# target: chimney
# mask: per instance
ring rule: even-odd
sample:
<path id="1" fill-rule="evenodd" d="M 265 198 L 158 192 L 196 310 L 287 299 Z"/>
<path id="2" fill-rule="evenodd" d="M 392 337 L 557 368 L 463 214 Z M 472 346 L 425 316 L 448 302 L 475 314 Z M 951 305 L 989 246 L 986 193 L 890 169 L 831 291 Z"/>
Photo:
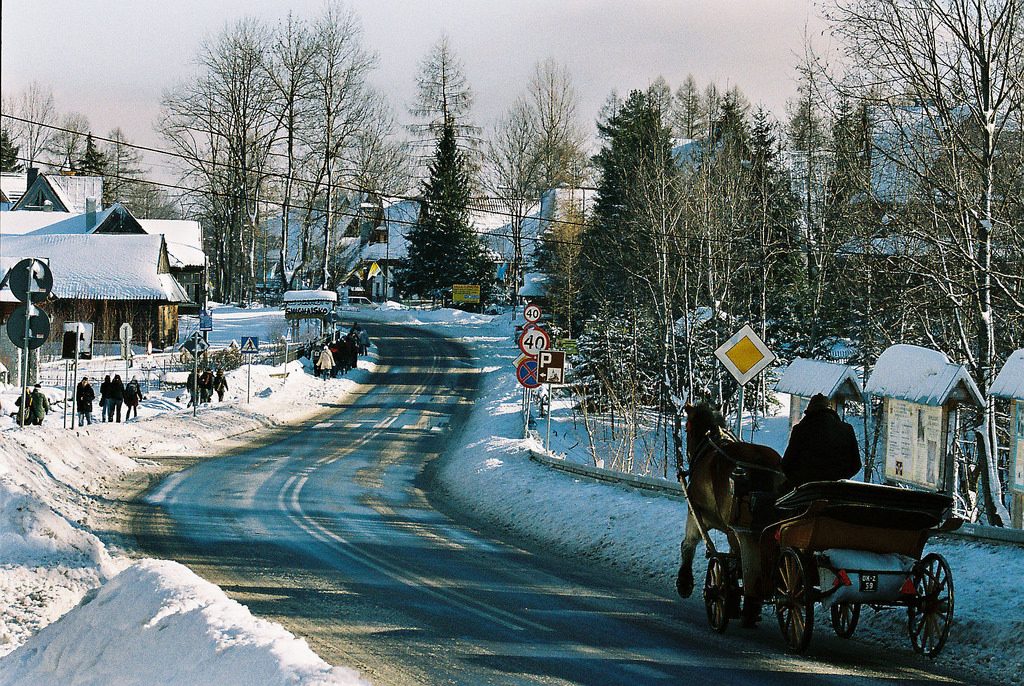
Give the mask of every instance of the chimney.
<path id="1" fill-rule="evenodd" d="M 93 197 L 86 198 L 86 227 L 90 230 L 94 228 L 96 224 L 97 203 L 97 199 Z"/>
<path id="2" fill-rule="evenodd" d="M 33 184 L 38 176 L 39 169 L 36 167 L 29 167 L 27 171 L 26 190 L 30 188 Z"/>

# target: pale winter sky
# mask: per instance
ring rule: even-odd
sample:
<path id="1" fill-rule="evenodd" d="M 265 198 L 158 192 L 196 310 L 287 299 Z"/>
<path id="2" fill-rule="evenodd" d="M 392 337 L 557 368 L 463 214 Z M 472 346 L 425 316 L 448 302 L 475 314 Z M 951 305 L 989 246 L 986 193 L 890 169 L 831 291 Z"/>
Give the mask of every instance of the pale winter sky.
<path id="1" fill-rule="evenodd" d="M 473 116 L 483 126 L 491 125 L 524 87 L 536 62 L 551 57 L 569 68 L 581 98 L 580 115 L 590 129 L 601 105 L 613 89 L 623 95 L 663 75 L 674 89 L 691 72 L 702 86 L 712 80 L 723 86 L 739 85 L 753 102 L 763 104 L 780 116 L 795 91 L 794 69 L 806 34 L 819 41 L 823 27 L 813 0 L 383 0 L 350 0 L 365 28 L 365 44 L 380 55 L 373 81 L 389 96 L 403 123 L 409 121 L 404 109 L 412 97 L 414 76 L 420 59 L 444 32 L 463 61 L 476 98 Z M 84 113 L 99 136 L 120 125 L 133 142 L 162 147 L 153 127 L 163 90 L 190 75 L 198 44 L 238 17 L 254 16 L 276 23 L 290 11 L 310 19 L 323 8 L 322 0 L 3 0 L 0 87 L 7 98 L 33 80 L 52 87 L 58 110 Z"/>

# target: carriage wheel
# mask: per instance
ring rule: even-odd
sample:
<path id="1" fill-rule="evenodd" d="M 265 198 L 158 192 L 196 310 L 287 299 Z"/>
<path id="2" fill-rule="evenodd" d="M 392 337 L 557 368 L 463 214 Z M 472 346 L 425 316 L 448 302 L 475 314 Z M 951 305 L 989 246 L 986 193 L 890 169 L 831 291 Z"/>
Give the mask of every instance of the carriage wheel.
<path id="1" fill-rule="evenodd" d="M 790 652 L 799 653 L 804 651 L 809 643 L 813 629 L 813 609 L 814 603 L 811 580 L 806 567 L 798 552 L 791 548 L 785 548 L 781 554 L 776 575 L 775 608 L 779 626 Z"/>
<path id="2" fill-rule="evenodd" d="M 954 589 L 952 575 L 949 565 L 941 555 L 931 552 L 915 565 L 913 572 L 913 579 L 916 597 L 908 608 L 908 628 L 915 651 L 930 658 L 936 656 L 942 649 L 947 639 L 954 611 Z"/>
<path id="3" fill-rule="evenodd" d="M 725 559 L 718 555 L 714 555 L 709 559 L 704 588 L 704 598 L 709 625 L 715 632 L 722 633 L 727 629 L 731 615 L 731 609 L 737 589 L 732 588 Z"/>
<path id="4" fill-rule="evenodd" d="M 853 634 L 858 624 L 861 607 L 861 603 L 843 602 L 832 604 L 830 609 L 832 626 L 837 636 L 844 638 L 850 638 Z"/>

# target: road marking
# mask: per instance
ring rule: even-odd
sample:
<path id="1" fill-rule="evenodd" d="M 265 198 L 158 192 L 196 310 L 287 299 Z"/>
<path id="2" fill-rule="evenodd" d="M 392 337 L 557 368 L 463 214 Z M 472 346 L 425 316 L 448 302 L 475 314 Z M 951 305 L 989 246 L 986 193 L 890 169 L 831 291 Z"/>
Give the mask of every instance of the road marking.
<path id="1" fill-rule="evenodd" d="M 367 566 L 399 583 L 415 588 L 447 604 L 454 605 L 483 619 L 516 631 L 534 630 L 550 632 L 551 628 L 528 620 L 470 597 L 416 573 L 402 569 L 377 556 L 359 548 L 344 537 L 328 529 L 304 512 L 299 497 L 309 476 L 295 475 L 289 479 L 278 495 L 278 505 L 293 521 L 310 536 L 349 558 Z"/>
<path id="2" fill-rule="evenodd" d="M 317 429 L 328 428 L 332 427 L 335 423 L 331 421 L 323 421 L 314 425 L 313 428 Z"/>

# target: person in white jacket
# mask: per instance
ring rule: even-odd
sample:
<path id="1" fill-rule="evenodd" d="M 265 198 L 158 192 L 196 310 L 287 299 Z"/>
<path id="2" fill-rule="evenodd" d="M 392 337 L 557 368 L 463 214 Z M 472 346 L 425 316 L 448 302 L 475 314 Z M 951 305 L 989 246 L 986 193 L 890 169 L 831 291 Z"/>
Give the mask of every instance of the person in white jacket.
<path id="1" fill-rule="evenodd" d="M 328 346 L 325 346 L 319 354 L 318 361 L 319 372 L 326 379 L 334 365 L 334 358 Z"/>

